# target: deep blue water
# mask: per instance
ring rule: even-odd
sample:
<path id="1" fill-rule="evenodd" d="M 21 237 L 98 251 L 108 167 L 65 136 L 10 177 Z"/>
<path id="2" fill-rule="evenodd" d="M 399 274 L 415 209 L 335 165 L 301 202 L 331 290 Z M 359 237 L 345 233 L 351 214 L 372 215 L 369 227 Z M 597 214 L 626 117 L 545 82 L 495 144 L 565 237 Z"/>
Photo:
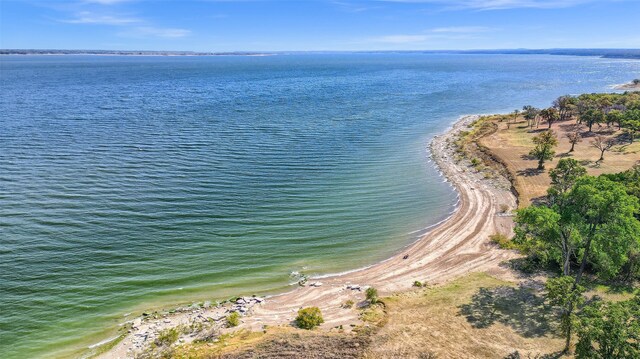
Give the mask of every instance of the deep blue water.
<path id="1" fill-rule="evenodd" d="M 582 57 L 523 55 L 328 54 L 239 57 L 0 56 L 0 358 L 71 356 L 90 344 L 109 337 L 125 313 L 155 306 L 261 292 L 276 292 L 287 287 L 291 270 L 315 275 L 347 270 L 377 262 L 417 238 L 421 231 L 449 215 L 457 196 L 427 160 L 426 146 L 432 136 L 445 130 L 459 115 L 513 110 L 527 104 L 546 107 L 557 95 L 609 91 L 611 85 L 639 77 L 640 62 Z"/>

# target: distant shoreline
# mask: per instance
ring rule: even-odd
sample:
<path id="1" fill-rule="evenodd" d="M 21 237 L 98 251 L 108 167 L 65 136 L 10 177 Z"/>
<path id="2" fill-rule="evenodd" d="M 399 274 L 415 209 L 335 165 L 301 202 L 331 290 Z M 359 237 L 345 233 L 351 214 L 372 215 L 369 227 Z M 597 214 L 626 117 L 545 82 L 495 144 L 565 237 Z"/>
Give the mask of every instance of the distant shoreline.
<path id="1" fill-rule="evenodd" d="M 276 55 L 275 53 L 249 52 L 224 52 L 216 53 L 194 52 L 166 51 L 119 51 L 97 50 L 24 50 L 0 49 L 0 55 L 27 56 L 31 56 L 35 55 L 42 56 L 62 56 L 66 55 L 103 56 L 167 56 L 176 57 L 187 56 L 191 57 L 210 56 L 271 56 Z"/>
<path id="2" fill-rule="evenodd" d="M 207 52 L 187 51 L 158 51 L 136 50 L 76 50 L 54 49 L 0 49 L 0 55 L 93 55 L 116 56 L 268 56 L 294 54 L 344 54 L 351 53 L 355 54 L 380 53 L 436 54 L 447 54 L 506 55 L 552 55 L 575 56 L 585 56 L 615 59 L 635 59 L 640 60 L 640 49 L 507 49 L 485 50 L 416 50 L 382 51 L 371 50 L 367 51 L 268 51 L 264 52 L 256 51 Z"/>

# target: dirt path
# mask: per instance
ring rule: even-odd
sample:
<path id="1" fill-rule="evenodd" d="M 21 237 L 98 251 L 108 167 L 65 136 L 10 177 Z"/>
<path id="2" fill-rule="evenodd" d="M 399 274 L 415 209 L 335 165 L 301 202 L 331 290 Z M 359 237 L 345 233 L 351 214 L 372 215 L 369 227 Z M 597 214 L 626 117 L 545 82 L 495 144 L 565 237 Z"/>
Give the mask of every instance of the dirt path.
<path id="1" fill-rule="evenodd" d="M 449 132 L 434 139 L 431 144 L 432 157 L 443 173 L 456 188 L 459 194 L 459 207 L 452 216 L 434 228 L 402 252 L 384 261 L 367 268 L 340 275 L 319 279 L 311 279 L 308 284 L 314 283 L 320 285 L 300 287 L 290 292 L 268 298 L 264 303 L 252 302 L 239 328 L 249 328 L 253 330 L 262 330 L 263 326 L 285 325 L 291 323 L 300 307 L 319 306 L 325 320 L 324 329 L 342 325 L 349 329 L 349 324 L 358 323 L 358 310 L 341 307 L 344 302 L 351 300 L 357 303 L 364 300 L 364 288 L 371 286 L 377 288 L 381 295 L 410 289 L 415 280 L 432 284 L 439 284 L 473 271 L 486 271 L 494 274 L 507 271 L 499 266 L 501 262 L 514 257 L 514 253 L 497 249 L 487 237 L 498 232 L 510 235 L 513 226 L 511 217 L 498 214 L 503 204 L 516 209 L 516 199 L 508 189 L 495 185 L 494 180 L 486 180 L 466 163 L 455 164 L 454 151 L 448 144 L 458 131 L 465 129 L 478 116 L 468 116 L 459 120 Z M 160 330 L 179 325 L 185 325 L 209 319 L 216 322 L 222 322 L 225 314 L 229 311 L 230 307 L 215 307 L 206 309 L 197 308 L 161 318 L 149 320 L 137 320 L 129 335 L 100 358 L 132 358 L 135 353 L 148 345 Z M 352 285 L 358 285 L 361 289 L 348 289 Z"/>

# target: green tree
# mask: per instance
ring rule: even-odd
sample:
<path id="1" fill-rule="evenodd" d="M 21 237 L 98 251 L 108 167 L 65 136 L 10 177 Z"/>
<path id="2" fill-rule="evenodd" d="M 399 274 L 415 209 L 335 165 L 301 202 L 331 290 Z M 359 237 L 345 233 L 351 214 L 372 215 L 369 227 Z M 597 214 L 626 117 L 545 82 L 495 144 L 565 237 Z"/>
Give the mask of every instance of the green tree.
<path id="1" fill-rule="evenodd" d="M 576 283 L 579 284 L 588 262 L 593 264 L 599 275 L 606 277 L 610 277 L 616 273 L 626 261 L 629 248 L 640 241 L 640 222 L 634 218 L 634 214 L 640 209 L 638 199 L 626 193 L 624 186 L 605 177 L 597 177 L 585 176 L 578 179 L 575 185 L 565 196 L 565 216 L 569 216 L 579 229 L 582 242 L 580 267 L 576 275 Z"/>
<path id="2" fill-rule="evenodd" d="M 523 107 L 523 116 L 526 121 L 527 121 L 527 125 L 528 127 L 532 127 L 540 111 L 540 110 L 532 106 L 528 105 L 524 106 Z"/>
<path id="3" fill-rule="evenodd" d="M 547 121 L 548 125 L 548 128 L 551 129 L 552 124 L 560 120 L 560 115 L 557 109 L 556 109 L 552 107 L 550 108 L 544 109 L 540 112 L 540 116 Z"/>
<path id="4" fill-rule="evenodd" d="M 306 329 L 312 329 L 320 325 L 324 322 L 320 309 L 317 307 L 308 307 L 299 310 L 297 316 L 295 320 L 296 324 L 299 328 Z"/>
<path id="5" fill-rule="evenodd" d="M 596 302 L 585 307 L 581 313 L 577 333 L 579 338 L 576 347 L 576 359 L 607 359 L 611 358 L 624 359 L 631 359 L 640 358 L 640 295 L 633 299 L 625 302 Z"/>
<path id="6" fill-rule="evenodd" d="M 628 260 L 620 272 L 620 279 L 624 281 L 629 282 L 637 280 L 640 280 L 640 246 L 636 246 L 631 248 L 627 256 Z"/>
<path id="7" fill-rule="evenodd" d="M 554 192 L 565 193 L 573 187 L 579 177 L 586 175 L 586 169 L 580 165 L 578 161 L 574 159 L 561 159 L 555 169 L 550 170 L 549 175 L 551 179 L 551 188 Z"/>
<path id="8" fill-rule="evenodd" d="M 533 141 L 536 146 L 529 154 L 538 160 L 538 169 L 544 169 L 544 162 L 552 160 L 555 154 L 554 148 L 559 143 L 555 134 L 551 129 L 547 131 L 543 132 L 533 138 Z"/>
<path id="9" fill-rule="evenodd" d="M 624 120 L 624 114 L 622 110 L 616 109 L 610 109 L 606 114 L 606 121 L 608 125 L 612 125 L 615 124 L 618 126 L 618 130 L 620 130 L 623 122 Z"/>
<path id="10" fill-rule="evenodd" d="M 624 186 L 628 194 L 634 196 L 640 201 L 640 162 L 630 169 L 626 171 L 620 173 L 612 174 L 604 174 L 600 176 L 602 176 L 619 183 Z M 636 213 L 636 218 L 640 220 L 640 213 Z"/>
<path id="11" fill-rule="evenodd" d="M 640 247 L 640 223 L 634 216 L 640 209 L 638 198 L 627 193 L 625 187 L 604 177 L 582 176 L 575 180 L 574 186 L 566 192 L 561 192 L 564 184 L 555 186 L 550 189 L 550 199 L 548 204 L 529 207 L 518 211 L 515 220 L 516 242 L 523 245 L 527 253 L 560 264 L 563 269 L 563 274 L 567 275 L 571 273 L 570 261 L 572 257 L 580 261 L 575 277 L 578 285 L 588 264 L 590 264 L 596 274 L 603 278 L 610 278 L 617 274 L 628 261 L 630 253 Z"/>
<path id="12" fill-rule="evenodd" d="M 565 96 L 561 96 L 556 99 L 553 103 L 553 107 L 558 111 L 560 121 L 565 121 L 570 119 L 574 114 L 577 106 L 577 100 L 574 96 L 566 95 Z"/>
<path id="13" fill-rule="evenodd" d="M 637 134 L 640 133 L 640 108 L 635 110 L 629 110 L 624 113 L 622 121 L 622 125 L 627 133 L 630 139 L 631 144 L 634 141 Z"/>
<path id="14" fill-rule="evenodd" d="M 561 193 L 564 177 L 561 182 L 557 177 L 557 199 L 550 202 L 550 206 L 543 205 L 531 207 L 518 211 L 516 218 L 516 239 L 536 246 L 537 253 L 546 254 L 558 261 L 562 261 L 564 278 L 557 282 L 551 281 L 548 286 L 550 302 L 562 308 L 561 319 L 562 327 L 566 337 L 566 350 L 570 349 L 570 342 L 575 310 L 580 304 L 580 297 L 575 294 L 581 292 L 580 281 L 589 262 L 601 278 L 609 278 L 617 274 L 629 261 L 629 256 L 634 248 L 640 248 L 640 223 L 634 216 L 640 209 L 640 205 L 637 198 L 627 193 L 624 186 L 605 177 L 582 176 L 577 179 L 570 190 Z M 576 257 L 581 259 L 574 279 L 568 276 L 571 271 L 569 259 L 576 252 Z M 573 182 L 572 176 L 566 176 L 566 181 Z M 566 162 L 563 167 L 573 167 Z"/>
<path id="15" fill-rule="evenodd" d="M 589 132 L 592 132 L 593 125 L 605 122 L 605 116 L 603 111 L 599 109 L 595 108 L 589 108 L 580 113 L 580 119 L 581 122 L 588 126 Z"/>
<path id="16" fill-rule="evenodd" d="M 621 173 L 611 174 L 603 174 L 602 177 L 605 177 L 624 186 L 627 193 L 628 194 L 635 197 L 640 201 L 640 162 L 630 169 Z M 628 260 L 624 266 L 620 274 L 622 280 L 628 281 L 629 280 L 640 279 L 640 240 L 629 249 L 629 253 L 627 254 Z M 640 211 L 635 213 L 636 220 L 640 220 Z"/>
<path id="17" fill-rule="evenodd" d="M 577 317 L 574 308 L 583 304 L 584 300 L 583 294 L 585 290 L 582 286 L 576 284 L 574 278 L 566 276 L 548 279 L 546 283 L 547 299 L 551 305 L 555 306 L 560 308 L 560 328 L 565 338 L 565 346 L 564 351 L 569 352 L 571 344 L 571 339 L 574 327 L 577 323 Z"/>
<path id="18" fill-rule="evenodd" d="M 575 184 L 578 178 L 586 175 L 586 169 L 573 159 L 561 159 L 556 167 L 550 171 L 551 185 L 548 191 L 548 205 L 532 206 L 518 211 L 515 220 L 516 243 L 523 244 L 523 248 L 530 254 L 534 254 L 542 263 L 554 262 L 563 268 L 563 275 L 570 275 L 570 262 L 575 253 L 580 240 L 579 224 L 573 221 L 573 216 L 566 202 L 566 194 Z"/>
<path id="19" fill-rule="evenodd" d="M 538 206 L 531 206 L 517 211 L 515 219 L 516 224 L 514 242 L 520 245 L 524 253 L 535 258 L 544 264 L 553 262 L 560 266 L 564 275 L 570 275 L 570 266 L 572 258 L 580 241 L 579 232 L 574 224 L 570 221 L 563 220 L 562 215 L 552 208 L 542 205 Z"/>

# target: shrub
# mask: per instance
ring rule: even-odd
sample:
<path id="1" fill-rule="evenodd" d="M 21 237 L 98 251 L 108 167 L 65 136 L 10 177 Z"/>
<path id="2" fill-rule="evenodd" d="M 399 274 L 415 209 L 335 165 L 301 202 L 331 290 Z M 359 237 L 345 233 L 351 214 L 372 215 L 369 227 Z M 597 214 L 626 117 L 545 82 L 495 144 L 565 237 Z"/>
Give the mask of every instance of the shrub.
<path id="1" fill-rule="evenodd" d="M 296 324 L 299 328 L 310 330 L 318 326 L 324 322 L 320 309 L 317 307 L 308 307 L 299 310 L 297 316 L 295 320 Z"/>
<path id="2" fill-rule="evenodd" d="M 353 300 L 348 300 L 341 306 L 344 308 L 352 308 L 354 305 L 355 304 Z"/>
<path id="3" fill-rule="evenodd" d="M 505 249 L 516 249 L 518 248 L 516 244 L 512 241 L 505 235 L 501 233 L 497 233 L 495 234 L 494 234 L 489 237 L 492 242 L 497 244 L 500 248 Z"/>
<path id="4" fill-rule="evenodd" d="M 505 204 L 501 204 L 500 207 L 501 214 L 502 213 L 506 213 L 508 212 L 510 207 L 509 206 Z"/>
<path id="5" fill-rule="evenodd" d="M 227 326 L 230 327 L 235 327 L 239 325 L 239 320 L 240 316 L 237 312 L 233 312 L 226 317 Z"/>
<path id="6" fill-rule="evenodd" d="M 155 339 L 154 344 L 159 347 L 166 346 L 170 346 L 176 342 L 179 337 L 180 333 L 179 329 L 176 327 L 172 327 L 174 328 L 169 328 L 164 330 L 159 333 L 157 338 Z"/>
<path id="7" fill-rule="evenodd" d="M 364 308 L 360 313 L 359 317 L 362 321 L 367 323 L 376 324 L 381 322 L 385 315 L 384 309 L 380 306 L 369 306 L 368 308 Z"/>
<path id="8" fill-rule="evenodd" d="M 416 287 L 423 287 L 423 283 L 419 281 L 414 281 L 413 286 Z"/>
<path id="9" fill-rule="evenodd" d="M 378 301 L 378 293 L 376 289 L 372 287 L 368 287 L 366 291 L 366 298 L 369 302 L 371 304 L 376 304 Z"/>
<path id="10" fill-rule="evenodd" d="M 480 165 L 481 164 L 481 160 L 477 158 L 473 158 L 471 161 L 472 166 L 476 167 Z"/>

